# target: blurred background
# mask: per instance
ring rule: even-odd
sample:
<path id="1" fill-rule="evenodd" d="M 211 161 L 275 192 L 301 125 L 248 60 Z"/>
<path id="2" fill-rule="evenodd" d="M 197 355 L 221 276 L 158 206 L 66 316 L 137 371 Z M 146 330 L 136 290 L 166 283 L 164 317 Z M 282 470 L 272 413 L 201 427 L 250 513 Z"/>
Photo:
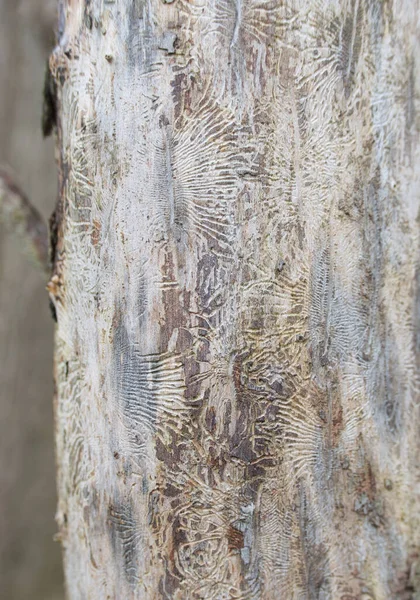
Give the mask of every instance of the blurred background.
<path id="1" fill-rule="evenodd" d="M 45 277 L 20 254 L 18 242 L 0 227 L 0 600 L 63 600 L 63 592 L 60 543 L 52 541 L 56 528 L 54 517 L 56 507 L 52 401 L 53 392 L 52 369 L 53 322 L 49 311 Z M 47 221 L 52 211 L 56 196 L 56 174 L 53 139 L 43 140 L 41 132 L 42 93 L 46 61 L 53 45 L 56 0 L 0 0 L 0 166 L 6 167 Z"/>

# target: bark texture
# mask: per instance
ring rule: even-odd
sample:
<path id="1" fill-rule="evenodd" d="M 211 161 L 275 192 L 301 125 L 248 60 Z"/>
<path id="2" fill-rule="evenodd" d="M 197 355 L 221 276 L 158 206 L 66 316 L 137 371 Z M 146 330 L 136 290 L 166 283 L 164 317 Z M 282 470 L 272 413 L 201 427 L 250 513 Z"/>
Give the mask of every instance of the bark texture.
<path id="1" fill-rule="evenodd" d="M 56 412 L 59 477 L 59 522 L 70 598 L 169 599 L 398 600 L 420 598 L 419 481 L 419 331 L 420 309 L 419 217 L 419 1 L 366 0 L 166 0 L 60 0 L 59 40 L 50 62 L 57 86 L 60 199 L 53 221 L 54 274 L 48 287 L 58 315 L 56 354 Z"/>

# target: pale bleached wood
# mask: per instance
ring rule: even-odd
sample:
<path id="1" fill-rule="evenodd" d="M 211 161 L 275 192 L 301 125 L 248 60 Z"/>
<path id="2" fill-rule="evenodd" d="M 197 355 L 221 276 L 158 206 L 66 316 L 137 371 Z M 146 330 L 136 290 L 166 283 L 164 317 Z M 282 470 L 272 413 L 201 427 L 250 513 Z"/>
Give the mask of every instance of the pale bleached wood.
<path id="1" fill-rule="evenodd" d="M 61 1 L 58 40 L 50 62 L 58 87 L 58 143 L 61 196 L 53 223 L 57 234 L 54 275 L 49 287 L 58 315 L 56 343 L 56 406 L 60 536 L 63 544 L 68 591 L 70 599 L 300 599 L 380 600 L 419 598 L 419 137 L 418 133 L 419 9 L 418 1 L 244 0 Z"/>

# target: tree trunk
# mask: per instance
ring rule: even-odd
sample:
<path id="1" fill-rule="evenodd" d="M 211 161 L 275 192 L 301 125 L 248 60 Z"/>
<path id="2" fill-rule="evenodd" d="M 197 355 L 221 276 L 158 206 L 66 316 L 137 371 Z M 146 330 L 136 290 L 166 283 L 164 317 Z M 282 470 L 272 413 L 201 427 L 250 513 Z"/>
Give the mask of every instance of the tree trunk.
<path id="1" fill-rule="evenodd" d="M 50 62 L 57 89 L 60 198 L 52 224 L 54 272 L 48 288 L 58 316 L 56 340 L 56 412 L 60 534 L 63 544 L 68 591 L 70 599 L 303 599 L 378 600 L 420 598 L 419 456 L 419 334 L 420 308 L 419 214 L 419 1 L 303 0 L 165 0 L 60 0 L 58 43 Z"/>

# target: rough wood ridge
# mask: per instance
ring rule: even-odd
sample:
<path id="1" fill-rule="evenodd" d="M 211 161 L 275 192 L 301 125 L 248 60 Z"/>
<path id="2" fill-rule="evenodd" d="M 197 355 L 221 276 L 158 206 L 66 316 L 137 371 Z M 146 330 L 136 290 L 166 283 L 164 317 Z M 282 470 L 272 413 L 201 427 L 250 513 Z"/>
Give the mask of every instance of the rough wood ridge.
<path id="1" fill-rule="evenodd" d="M 415 0 L 166 0 L 60 0 L 58 44 L 49 61 L 56 86 L 60 197 L 52 224 L 54 272 L 48 287 L 58 315 L 56 342 L 56 411 L 59 502 L 58 515 L 70 599 L 401 600 L 420 598 L 419 455 L 420 256 L 419 251 L 419 2 Z"/>

